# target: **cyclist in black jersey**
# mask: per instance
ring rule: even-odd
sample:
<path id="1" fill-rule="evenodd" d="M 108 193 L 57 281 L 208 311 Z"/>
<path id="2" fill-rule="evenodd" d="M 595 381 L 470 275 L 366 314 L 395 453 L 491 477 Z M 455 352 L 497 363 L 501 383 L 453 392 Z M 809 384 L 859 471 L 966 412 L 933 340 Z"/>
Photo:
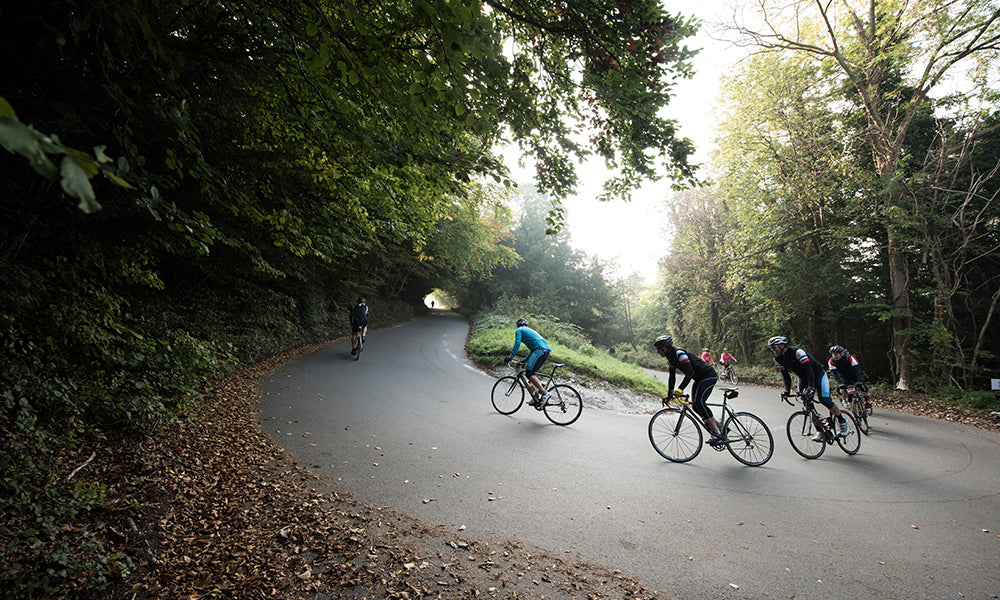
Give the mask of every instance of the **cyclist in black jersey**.
<path id="1" fill-rule="evenodd" d="M 858 359 L 841 345 L 834 345 L 829 350 L 831 357 L 828 362 L 828 368 L 838 382 L 838 386 L 841 390 L 848 385 L 854 385 L 864 398 L 866 408 L 870 408 L 871 402 L 867 392 L 867 388 L 865 384 L 866 377 Z"/>
<path id="2" fill-rule="evenodd" d="M 835 418 L 839 424 L 840 434 L 845 437 L 851 433 L 850 425 L 830 396 L 829 379 L 822 365 L 801 348 L 788 345 L 788 339 L 782 336 L 775 336 L 768 341 L 768 345 L 775 355 L 774 359 L 776 365 L 783 377 L 785 389 L 782 393 L 782 397 L 787 397 L 791 388 L 791 379 L 790 372 L 794 372 L 798 378 L 798 392 L 814 393 L 818 399 L 831 412 L 831 417 Z M 819 441 L 823 438 L 821 433 L 815 439 Z"/>
<path id="3" fill-rule="evenodd" d="M 368 309 L 365 298 L 359 297 L 357 303 L 353 305 L 349 312 L 349 317 L 351 329 L 352 348 L 351 355 L 355 354 L 356 340 L 359 334 L 363 343 L 366 337 L 368 322 Z"/>
<path id="4" fill-rule="evenodd" d="M 680 396 L 689 382 L 694 381 L 690 397 L 693 409 L 702 418 L 711 435 L 708 441 L 709 445 L 715 445 L 725 440 L 719 421 L 714 416 L 706 402 L 718 379 L 715 369 L 697 356 L 690 355 L 681 348 L 674 347 L 672 337 L 666 334 L 657 338 L 654 342 L 654 346 L 659 354 L 667 360 L 669 377 L 668 385 L 675 396 Z M 685 375 L 678 388 L 674 388 L 676 378 L 675 369 L 680 369 Z"/>

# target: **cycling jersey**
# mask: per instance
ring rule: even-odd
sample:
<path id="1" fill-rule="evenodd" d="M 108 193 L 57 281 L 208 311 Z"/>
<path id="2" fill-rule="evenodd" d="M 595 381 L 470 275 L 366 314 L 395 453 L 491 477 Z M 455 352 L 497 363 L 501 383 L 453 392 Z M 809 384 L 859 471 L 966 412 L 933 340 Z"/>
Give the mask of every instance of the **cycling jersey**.
<path id="1" fill-rule="evenodd" d="M 510 361 L 515 357 L 522 343 L 531 351 L 538 349 L 547 351 L 551 351 L 551 348 L 547 342 L 542 336 L 532 329 L 526 326 L 516 328 L 515 338 L 512 350 L 507 360 Z"/>
<path id="2" fill-rule="evenodd" d="M 834 376 L 840 385 L 849 385 L 864 382 L 866 378 L 862 368 L 855 356 L 849 353 L 843 353 L 840 360 L 835 360 L 831 357 L 828 363 L 830 371 Z"/>
<path id="3" fill-rule="evenodd" d="M 368 323 L 368 308 L 366 304 L 358 303 L 351 308 L 349 312 L 349 316 L 352 328 L 357 329 L 366 326 Z"/>
<path id="4" fill-rule="evenodd" d="M 702 417 L 706 419 L 713 417 L 712 412 L 705 403 L 719 377 L 713 367 L 697 356 L 688 355 L 682 348 L 666 348 L 665 354 L 668 364 L 668 385 L 671 390 L 678 389 L 684 390 L 690 381 L 694 381 L 691 396 L 692 405 L 697 413 Z M 676 369 L 680 369 L 684 374 L 684 378 L 678 388 L 674 388 L 676 380 Z"/>
<path id="5" fill-rule="evenodd" d="M 507 360 L 510 361 L 515 357 L 522 343 L 529 349 L 529 354 L 525 361 L 526 374 L 530 376 L 535 374 L 548 358 L 551 348 L 547 342 L 542 336 L 532 329 L 526 326 L 522 326 L 515 329 L 515 338 L 512 350 Z"/>
<path id="6" fill-rule="evenodd" d="M 714 365 L 715 361 L 710 352 L 706 351 L 701 354 L 700 359 L 706 363 Z"/>
<path id="7" fill-rule="evenodd" d="M 834 405 L 830 396 L 829 380 L 825 370 L 822 365 L 801 348 L 792 346 L 786 346 L 786 350 L 781 354 L 774 357 L 775 362 L 782 375 L 786 391 L 791 390 L 791 379 L 790 372 L 794 372 L 798 378 L 798 388 L 800 392 L 807 387 L 815 390 L 817 397 L 823 405 L 829 408 Z"/>
<path id="8" fill-rule="evenodd" d="M 732 354 L 728 352 L 724 352 L 720 357 L 720 361 L 723 366 L 730 362 L 734 363 L 734 364 L 738 362 Z"/>

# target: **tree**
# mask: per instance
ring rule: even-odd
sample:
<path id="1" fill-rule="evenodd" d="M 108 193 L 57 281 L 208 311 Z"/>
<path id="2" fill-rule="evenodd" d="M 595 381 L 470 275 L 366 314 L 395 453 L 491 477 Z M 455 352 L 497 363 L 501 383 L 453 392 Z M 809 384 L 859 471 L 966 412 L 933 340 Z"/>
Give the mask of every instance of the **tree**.
<path id="1" fill-rule="evenodd" d="M 987 62 L 996 54 L 1000 40 L 1000 11 L 995 2 L 933 0 L 910 2 L 903 0 L 842 0 L 836 3 L 822 0 L 798 0 L 789 4 L 761 3 L 762 26 L 736 24 L 734 29 L 746 42 L 767 50 L 785 50 L 809 55 L 835 66 L 845 75 L 865 112 L 867 145 L 880 185 L 876 191 L 886 232 L 885 249 L 890 280 L 889 299 L 893 332 L 893 349 L 897 388 L 906 389 L 912 384 L 913 373 L 910 271 L 905 231 L 907 227 L 901 183 L 907 176 L 903 161 L 906 137 L 926 98 L 962 65 L 982 56 Z M 801 23 L 817 23 L 826 39 L 815 37 L 809 27 L 797 28 Z"/>

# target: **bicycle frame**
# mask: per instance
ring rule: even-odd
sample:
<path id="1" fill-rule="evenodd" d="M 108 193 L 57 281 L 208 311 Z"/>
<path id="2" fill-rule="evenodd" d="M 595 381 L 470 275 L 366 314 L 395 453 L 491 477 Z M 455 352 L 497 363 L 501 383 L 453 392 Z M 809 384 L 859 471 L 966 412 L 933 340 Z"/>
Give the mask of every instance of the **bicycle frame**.
<path id="1" fill-rule="evenodd" d="M 536 393 L 526 375 L 525 365 L 524 361 L 509 361 L 516 365 L 515 376 L 534 397 Z M 540 380 L 545 377 L 543 389 L 539 394 L 543 394 L 552 388 L 556 369 L 566 365 L 559 363 L 555 363 L 546 366 L 551 366 L 552 370 L 547 374 L 539 372 L 536 373 Z"/>
<path id="2" fill-rule="evenodd" d="M 688 394 L 673 398 L 663 398 L 664 407 L 653 415 L 648 426 L 649 439 L 655 450 L 664 458 L 672 462 L 686 462 L 695 458 L 702 449 L 703 433 L 712 433 L 688 400 Z M 736 411 L 727 402 L 739 395 L 735 388 L 720 388 L 724 391 L 722 402 L 706 402 L 707 406 L 714 407 L 720 410 L 719 422 L 723 429 L 723 436 L 721 440 L 707 444 L 717 451 L 728 450 L 737 461 L 749 466 L 760 466 L 767 462 L 773 454 L 773 438 L 767 425 L 757 416 L 745 411 Z M 670 405 L 675 401 L 680 407 Z"/>

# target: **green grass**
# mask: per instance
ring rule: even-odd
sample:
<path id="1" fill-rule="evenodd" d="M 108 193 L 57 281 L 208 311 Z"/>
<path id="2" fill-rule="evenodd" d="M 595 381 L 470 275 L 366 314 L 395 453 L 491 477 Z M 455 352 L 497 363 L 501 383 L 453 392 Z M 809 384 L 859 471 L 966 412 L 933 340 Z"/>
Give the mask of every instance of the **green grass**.
<path id="1" fill-rule="evenodd" d="M 526 306 L 516 306 L 509 299 L 502 306 L 486 309 L 473 316 L 468 351 L 473 360 L 488 367 L 495 367 L 503 364 L 512 347 L 516 320 L 521 317 L 527 318 L 530 326 L 546 338 L 552 347 L 549 362 L 565 363 L 575 376 L 586 381 L 602 381 L 638 392 L 665 397 L 669 392 L 666 384 L 648 374 L 639 365 L 624 362 L 589 343 L 573 325 L 562 323 L 548 316 L 529 313 Z M 527 354 L 523 345 L 518 353 L 522 358 Z"/>

